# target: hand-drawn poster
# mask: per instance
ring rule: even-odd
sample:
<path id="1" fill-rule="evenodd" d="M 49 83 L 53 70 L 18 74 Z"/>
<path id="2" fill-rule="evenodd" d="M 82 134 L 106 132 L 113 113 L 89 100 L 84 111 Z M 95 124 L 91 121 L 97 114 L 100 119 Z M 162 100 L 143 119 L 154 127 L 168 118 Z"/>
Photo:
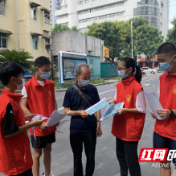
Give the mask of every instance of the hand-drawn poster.
<path id="1" fill-rule="evenodd" d="M 64 80 L 69 79 L 76 79 L 76 69 L 77 65 L 84 63 L 86 64 L 87 63 L 86 60 L 82 60 L 68 59 L 63 59 L 63 67 L 64 69 L 63 74 Z"/>

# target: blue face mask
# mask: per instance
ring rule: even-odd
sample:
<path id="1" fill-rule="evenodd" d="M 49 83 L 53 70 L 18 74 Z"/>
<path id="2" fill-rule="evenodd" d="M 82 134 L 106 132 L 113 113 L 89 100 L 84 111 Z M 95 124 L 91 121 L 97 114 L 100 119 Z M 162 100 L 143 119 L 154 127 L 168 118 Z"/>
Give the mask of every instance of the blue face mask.
<path id="1" fill-rule="evenodd" d="M 80 83 L 81 86 L 85 87 L 89 84 L 90 80 L 81 80 Z"/>
<path id="2" fill-rule="evenodd" d="M 174 57 L 174 55 L 169 62 L 161 63 L 160 64 L 160 68 L 165 71 L 171 71 L 172 69 L 174 67 L 170 65 L 170 63 Z"/>
<path id="3" fill-rule="evenodd" d="M 129 75 L 125 75 L 125 71 L 118 71 L 118 76 L 122 79 L 128 78 L 126 77 Z"/>
<path id="4" fill-rule="evenodd" d="M 43 79 L 48 79 L 50 76 L 50 72 L 41 72 L 40 78 L 41 77 Z"/>

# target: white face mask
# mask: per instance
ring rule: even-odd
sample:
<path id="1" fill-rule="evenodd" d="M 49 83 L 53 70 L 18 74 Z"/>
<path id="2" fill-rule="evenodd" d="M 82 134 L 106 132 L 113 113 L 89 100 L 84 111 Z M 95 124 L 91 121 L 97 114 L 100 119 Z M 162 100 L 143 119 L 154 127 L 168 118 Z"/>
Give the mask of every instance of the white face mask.
<path id="1" fill-rule="evenodd" d="M 24 84 L 24 79 L 16 78 L 22 81 L 22 83 L 20 84 L 18 84 L 14 82 L 17 86 L 18 91 L 19 90 L 22 89 L 22 88 Z"/>

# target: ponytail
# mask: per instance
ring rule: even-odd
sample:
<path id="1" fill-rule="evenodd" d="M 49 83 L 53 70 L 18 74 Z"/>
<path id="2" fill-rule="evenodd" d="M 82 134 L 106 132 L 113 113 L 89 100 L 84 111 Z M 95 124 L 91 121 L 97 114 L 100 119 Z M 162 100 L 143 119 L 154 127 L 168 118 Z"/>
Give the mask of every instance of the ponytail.
<path id="1" fill-rule="evenodd" d="M 136 65 L 136 72 L 134 76 L 135 76 L 136 80 L 140 83 L 142 78 L 142 75 L 140 67 Z"/>
<path id="2" fill-rule="evenodd" d="M 124 62 L 127 69 L 131 67 L 132 68 L 132 72 L 134 75 L 136 79 L 136 81 L 138 81 L 140 83 L 142 79 L 142 75 L 140 67 L 138 66 L 137 65 L 135 60 L 131 58 L 125 57 L 126 58 L 122 58 L 120 61 Z"/>

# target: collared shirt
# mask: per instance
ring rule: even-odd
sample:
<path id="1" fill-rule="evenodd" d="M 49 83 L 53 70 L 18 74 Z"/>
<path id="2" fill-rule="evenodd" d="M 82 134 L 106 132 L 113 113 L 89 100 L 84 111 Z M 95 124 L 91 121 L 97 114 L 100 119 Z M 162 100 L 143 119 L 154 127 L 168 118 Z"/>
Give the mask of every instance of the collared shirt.
<path id="1" fill-rule="evenodd" d="M 75 88 L 73 87 L 71 87 L 67 89 L 64 99 L 63 106 L 66 108 L 70 108 L 70 110 L 76 111 L 81 110 L 85 110 L 90 107 L 89 106 L 85 101 L 79 94 Z M 97 121 L 95 116 L 94 114 L 84 119 L 80 116 L 73 116 L 71 119 L 70 129 L 71 131 L 82 132 L 95 130 L 97 125 Z M 90 102 L 93 105 L 100 101 L 100 99 L 96 87 L 90 84 L 84 89 L 81 88 L 76 84 Z"/>

